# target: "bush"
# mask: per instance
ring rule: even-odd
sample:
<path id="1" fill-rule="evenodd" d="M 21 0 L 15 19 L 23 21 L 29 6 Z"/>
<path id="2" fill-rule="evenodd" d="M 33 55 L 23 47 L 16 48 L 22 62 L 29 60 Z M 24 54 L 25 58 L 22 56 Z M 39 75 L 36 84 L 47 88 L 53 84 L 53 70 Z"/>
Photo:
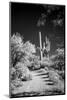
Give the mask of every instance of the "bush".
<path id="1" fill-rule="evenodd" d="M 56 83 L 58 83 L 58 82 L 60 78 L 59 74 L 54 70 L 49 70 L 49 76 L 50 80 L 51 80 Z"/>

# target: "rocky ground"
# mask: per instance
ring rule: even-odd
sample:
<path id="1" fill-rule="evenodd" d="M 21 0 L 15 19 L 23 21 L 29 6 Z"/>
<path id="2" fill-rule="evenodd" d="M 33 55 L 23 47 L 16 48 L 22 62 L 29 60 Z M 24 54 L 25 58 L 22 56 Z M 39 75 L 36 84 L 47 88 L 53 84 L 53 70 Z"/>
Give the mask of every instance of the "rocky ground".
<path id="1" fill-rule="evenodd" d="M 64 83 L 60 81 L 56 84 L 57 83 L 55 83 L 51 80 L 50 80 L 48 71 L 47 71 L 44 69 L 38 69 L 40 70 L 31 71 L 30 73 L 32 76 L 32 80 L 26 81 L 21 83 L 23 84 L 22 87 L 20 87 L 16 88 L 13 92 L 13 95 L 20 96 L 27 96 L 40 95 L 48 95 L 57 94 L 61 94 L 62 93 L 63 94 L 60 89 L 60 87 L 63 91 L 64 87 Z"/>

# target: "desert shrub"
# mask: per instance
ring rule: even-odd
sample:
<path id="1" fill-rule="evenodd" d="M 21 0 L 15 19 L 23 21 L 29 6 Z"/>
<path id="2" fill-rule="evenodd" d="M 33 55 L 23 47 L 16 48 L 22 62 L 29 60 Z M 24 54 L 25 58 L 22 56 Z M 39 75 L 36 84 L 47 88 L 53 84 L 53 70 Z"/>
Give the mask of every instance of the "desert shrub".
<path id="1" fill-rule="evenodd" d="M 55 71 L 56 69 L 58 74 L 61 78 L 59 79 L 65 79 L 65 71 L 64 73 L 65 67 L 65 63 L 64 59 L 65 61 L 64 52 L 64 48 L 60 48 L 62 49 L 58 48 L 56 51 L 56 54 L 53 56 L 52 60 L 53 64 L 49 67 L 52 67 Z"/>
<path id="2" fill-rule="evenodd" d="M 50 80 L 51 80 L 56 83 L 58 83 L 58 82 L 60 78 L 59 74 L 54 70 L 49 70 L 49 76 Z"/>
<path id="3" fill-rule="evenodd" d="M 28 68 L 25 63 L 20 62 L 19 61 L 15 67 L 17 71 L 21 73 L 21 77 L 19 78 L 22 78 L 27 77 L 25 78 L 29 77 L 30 73 L 29 69 Z"/>
<path id="4" fill-rule="evenodd" d="M 11 45 L 11 66 L 10 71 L 11 75 L 10 73 L 11 84 L 11 88 L 13 88 L 21 86 L 22 84 L 20 86 L 20 82 L 21 84 L 23 80 L 27 80 L 25 81 L 32 79 L 32 75 L 30 73 L 28 66 L 31 67 L 32 67 L 31 64 L 32 66 L 32 62 L 35 56 L 36 51 L 35 46 L 36 45 L 34 45 L 30 42 L 28 41 L 24 42 L 23 39 L 22 35 L 21 37 L 20 34 L 13 34 L 15 35 L 11 36 L 11 42 L 10 40 L 11 44 L 10 47 Z"/>

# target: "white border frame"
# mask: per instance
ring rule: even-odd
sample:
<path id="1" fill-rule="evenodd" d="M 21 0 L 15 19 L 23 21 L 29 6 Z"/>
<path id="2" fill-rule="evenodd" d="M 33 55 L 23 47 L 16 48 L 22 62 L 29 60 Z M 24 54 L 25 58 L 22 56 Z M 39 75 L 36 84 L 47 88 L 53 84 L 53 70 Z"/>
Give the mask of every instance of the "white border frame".
<path id="1" fill-rule="evenodd" d="M 9 96 L 9 0 L 1 0 L 0 3 L 0 100 L 8 100 L 11 99 L 7 96 Z M 67 7 L 67 0 L 35 0 L 37 1 L 31 0 L 10 0 L 10 2 L 25 2 L 38 3 L 53 4 L 57 4 L 66 5 Z M 36 100 L 42 100 L 46 99 L 51 100 L 49 99 L 54 100 L 58 99 L 59 100 L 59 99 L 63 100 L 64 99 L 66 100 L 67 96 L 67 95 L 59 95 L 55 96 L 45 96 L 41 97 L 43 96 L 39 97 L 35 97 L 21 98 L 14 98 L 14 100 L 18 99 L 16 100 L 23 99 L 34 100 L 38 99 Z M 66 44 L 66 48 L 65 52 L 67 50 L 67 46 Z M 66 34 L 66 39 L 67 39 L 67 35 Z M 66 56 L 67 58 L 67 54 L 66 52 Z M 67 23 L 67 22 L 65 19 L 66 23 Z M 66 82 L 67 84 L 67 79 Z M 65 32 L 66 33 L 66 29 Z M 66 41 L 67 44 L 67 40 Z M 67 72 L 67 68 L 66 71 Z M 67 75 L 67 73 L 65 74 Z M 67 59 L 66 60 L 67 62 Z"/>

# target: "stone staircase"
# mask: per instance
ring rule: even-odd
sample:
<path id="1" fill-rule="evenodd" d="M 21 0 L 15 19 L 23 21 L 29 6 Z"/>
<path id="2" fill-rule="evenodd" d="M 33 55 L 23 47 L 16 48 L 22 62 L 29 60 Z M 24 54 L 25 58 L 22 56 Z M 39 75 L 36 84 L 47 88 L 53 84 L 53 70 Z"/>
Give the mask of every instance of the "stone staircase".
<path id="1" fill-rule="evenodd" d="M 40 70 L 31 71 L 30 73 L 32 76 L 32 80 L 28 81 L 25 81 L 21 83 L 23 84 L 22 87 L 19 88 L 14 90 L 13 93 L 13 94 L 17 94 L 20 93 L 18 94 L 22 93 L 20 94 L 25 93 L 29 93 L 30 96 L 33 91 L 33 96 L 35 91 L 35 93 L 40 93 L 40 94 L 44 92 L 42 91 L 48 91 L 46 90 L 51 91 L 53 87 L 54 86 L 55 86 L 53 81 L 50 80 L 49 76 L 49 72 L 45 70 L 39 69 Z M 45 92 L 44 94 L 46 94 Z"/>
<path id="2" fill-rule="evenodd" d="M 38 77 L 42 80 L 40 81 L 44 81 L 42 82 L 45 83 L 47 85 L 54 85 L 54 83 L 51 79 L 50 81 L 49 74 L 50 73 L 46 71 L 46 70 L 38 70 L 34 71 L 34 77 Z"/>

